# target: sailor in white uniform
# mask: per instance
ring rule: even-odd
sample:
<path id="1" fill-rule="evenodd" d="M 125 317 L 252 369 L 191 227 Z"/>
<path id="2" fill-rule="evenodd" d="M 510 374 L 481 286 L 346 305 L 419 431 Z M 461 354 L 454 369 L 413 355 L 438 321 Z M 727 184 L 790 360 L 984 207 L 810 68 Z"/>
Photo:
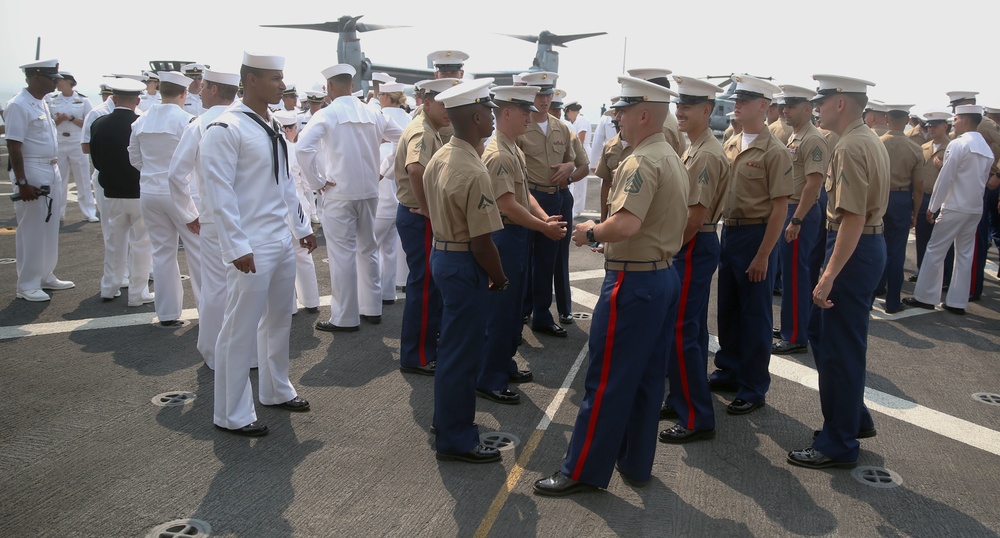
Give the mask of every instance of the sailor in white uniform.
<path id="1" fill-rule="evenodd" d="M 197 235 L 188 225 L 192 223 L 191 216 L 178 213 L 171 197 L 168 175 L 171 159 L 183 133 L 194 117 L 181 108 L 191 80 L 178 72 L 160 72 L 160 91 L 162 103 L 154 106 L 133 123 L 129 149 L 131 164 L 140 171 L 141 206 L 152 247 L 156 313 L 162 327 L 175 327 L 181 324 L 179 320 L 183 306 L 183 291 L 178 260 L 178 237 L 183 241 L 196 305 L 200 296 L 200 243 Z"/>
<path id="2" fill-rule="evenodd" d="M 324 190 L 321 218 L 328 243 L 332 291 L 330 321 L 317 323 L 317 329 L 327 331 L 357 331 L 362 318 L 375 325 L 381 321 L 381 285 L 374 222 L 377 205 L 380 161 L 379 145 L 383 140 L 398 141 L 402 128 L 379 112 L 374 111 L 352 95 L 355 69 L 347 64 L 338 64 L 323 70 L 332 104 L 316 113 L 299 137 L 296 153 L 304 175 L 312 188 Z"/>
<path id="3" fill-rule="evenodd" d="M 158 93 L 159 83 L 159 77 L 157 73 L 153 71 L 144 71 L 143 74 L 145 78 L 146 90 L 140 96 L 140 101 L 137 108 L 140 114 L 148 110 L 155 104 L 160 103 L 160 97 Z"/>
<path id="4" fill-rule="evenodd" d="M 89 145 L 92 125 L 100 117 L 110 114 L 115 106 L 111 98 L 112 90 L 105 84 L 100 84 L 100 94 L 103 101 L 100 105 L 94 107 L 86 116 L 82 127 L 81 144 L 82 153 L 89 155 L 90 151 Z M 95 168 L 91 177 L 91 183 L 97 209 L 100 214 L 104 215 L 106 210 L 103 189 L 98 182 L 98 173 Z M 110 229 L 103 221 L 101 227 L 105 245 L 106 252 L 109 245 Z"/>
<path id="5" fill-rule="evenodd" d="M 15 193 L 20 194 L 21 200 L 14 202 L 17 230 L 15 239 L 17 280 L 16 297 L 34 302 L 47 301 L 52 298 L 44 291 L 75 288 L 74 282 L 58 280 L 53 274 L 58 258 L 59 215 L 62 210 L 58 194 L 62 188 L 57 162 L 56 127 L 43 98 L 55 89 L 57 80 L 61 78 L 58 72 L 58 61 L 53 59 L 21 65 L 28 86 L 6 103 L 4 111 L 7 144 L 13 175 Z M 42 195 L 42 186 L 48 186 L 52 195 Z"/>
<path id="6" fill-rule="evenodd" d="M 176 212 L 187 225 L 188 229 L 196 228 L 201 248 L 199 279 L 201 295 L 198 302 L 199 315 L 197 348 L 210 369 L 215 369 L 215 348 L 222 325 L 226 302 L 226 262 L 222 259 L 219 234 L 211 208 L 206 207 L 205 198 L 201 196 L 204 181 L 197 165 L 198 149 L 206 128 L 230 106 L 235 98 L 240 75 L 206 70 L 203 74 L 205 84 L 202 93 L 202 103 L 207 108 L 203 114 L 187 125 L 173 155 L 168 172 L 169 188 Z"/>
<path id="7" fill-rule="evenodd" d="M 182 107 L 185 111 L 194 116 L 199 116 L 205 111 L 200 94 L 203 86 L 203 75 L 208 66 L 200 64 L 193 63 L 182 65 L 182 71 L 184 76 L 191 80 L 187 88 L 187 92 Z"/>
<path id="8" fill-rule="evenodd" d="M 262 404 L 275 406 L 291 411 L 308 411 L 309 403 L 297 395 L 289 380 L 289 344 L 295 272 L 293 248 L 315 249 L 316 241 L 309 224 L 300 210 L 293 183 L 289 177 L 287 151 L 277 123 L 270 116 L 267 105 L 279 102 L 283 89 L 283 57 L 244 54 L 241 75 L 245 96 L 208 126 L 199 149 L 199 172 L 203 180 L 206 205 L 212 209 L 218 227 L 223 259 L 227 262 L 227 294 L 226 311 L 216 350 L 214 423 L 217 427 L 239 435 L 258 436 L 267 434 L 267 427 L 257 422 L 249 374 L 252 361 L 259 356 L 259 399 Z M 289 232 L 288 219 L 291 213 L 295 232 Z M 265 342 L 267 349 L 260 349 L 259 341 Z"/>
<path id="9" fill-rule="evenodd" d="M 300 134 L 314 114 L 323 108 L 325 98 L 325 94 L 323 92 L 314 90 L 306 91 L 306 104 L 308 108 L 298 115 L 299 127 Z"/>
<path id="10" fill-rule="evenodd" d="M 380 156 L 382 160 L 380 167 L 379 197 L 375 218 L 375 234 L 379 249 L 379 257 L 382 305 L 394 304 L 396 297 L 396 286 L 405 286 L 407 271 L 405 256 L 398 255 L 402 251 L 400 239 L 396 227 L 396 215 L 399 203 L 396 195 L 395 166 L 394 166 L 397 142 L 383 142 L 380 146 Z M 381 112 L 402 128 L 406 127 L 410 120 L 410 116 L 402 106 L 405 102 L 404 84 L 391 82 L 382 84 L 377 95 Z"/>
<path id="11" fill-rule="evenodd" d="M 96 211 L 89 163 L 81 148 L 83 125 L 87 115 L 93 107 L 89 99 L 73 89 L 77 84 L 75 77 L 69 71 L 61 71 L 63 78 L 57 82 L 57 91 L 49 95 L 46 100 L 57 129 L 59 168 L 62 181 L 61 201 L 64 206 L 59 220 L 64 220 L 68 196 L 68 186 L 71 173 L 77 188 L 77 200 L 84 219 L 90 222 L 99 222 Z"/>

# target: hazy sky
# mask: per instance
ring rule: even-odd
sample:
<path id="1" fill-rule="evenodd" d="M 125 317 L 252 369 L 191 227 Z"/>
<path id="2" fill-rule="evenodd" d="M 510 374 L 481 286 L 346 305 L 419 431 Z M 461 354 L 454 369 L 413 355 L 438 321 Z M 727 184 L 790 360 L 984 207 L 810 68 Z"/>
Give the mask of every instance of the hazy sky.
<path id="1" fill-rule="evenodd" d="M 471 54 L 465 72 L 528 69 L 536 45 L 496 34 L 536 34 L 543 30 L 566 34 L 606 31 L 607 35 L 573 42 L 560 50 L 560 88 L 584 105 L 584 114 L 596 123 L 599 107 L 618 91 L 617 77 L 625 67 L 666 67 L 681 75 L 700 77 L 738 72 L 774 77 L 775 81 L 811 87 L 813 73 L 834 73 L 875 81 L 870 97 L 888 102 L 914 103 L 921 109 L 944 108 L 947 90 L 980 90 L 979 104 L 1000 107 L 995 38 L 1000 3 L 995 0 L 962 0 L 932 4 L 893 0 L 848 0 L 752 3 L 727 0 L 707 2 L 543 2 L 516 0 L 501 2 L 405 2 L 386 0 L 342 8 L 331 2 L 314 3 L 322 8 L 295 7 L 280 12 L 276 5 L 304 6 L 306 2 L 182 2 L 86 3 L 63 0 L 0 0 L 0 98 L 5 101 L 24 84 L 18 65 L 34 60 L 36 36 L 42 38 L 41 59 L 58 58 L 62 69 L 72 71 L 80 82 L 78 90 L 93 97 L 102 76 L 113 72 L 138 73 L 153 59 L 195 60 L 222 71 L 237 72 L 243 50 L 286 56 L 285 79 L 303 89 L 321 81 L 320 71 L 336 62 L 337 34 L 313 31 L 261 28 L 257 25 L 325 22 L 346 15 L 365 15 L 361 22 L 412 26 L 359 34 L 364 52 L 374 63 L 426 68 L 426 53 L 441 49 L 459 49 Z M 459 13 L 471 6 L 477 11 Z"/>

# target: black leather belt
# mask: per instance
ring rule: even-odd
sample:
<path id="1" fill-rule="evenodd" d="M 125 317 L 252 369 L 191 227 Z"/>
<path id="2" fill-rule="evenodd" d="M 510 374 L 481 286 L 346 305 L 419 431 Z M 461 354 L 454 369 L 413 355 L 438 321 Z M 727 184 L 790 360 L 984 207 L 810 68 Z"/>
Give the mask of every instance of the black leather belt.
<path id="1" fill-rule="evenodd" d="M 637 262 L 635 261 L 619 261 L 609 260 L 604 263 L 605 270 L 614 271 L 637 272 L 645 272 L 663 269 L 670 267 L 670 260 Z"/>

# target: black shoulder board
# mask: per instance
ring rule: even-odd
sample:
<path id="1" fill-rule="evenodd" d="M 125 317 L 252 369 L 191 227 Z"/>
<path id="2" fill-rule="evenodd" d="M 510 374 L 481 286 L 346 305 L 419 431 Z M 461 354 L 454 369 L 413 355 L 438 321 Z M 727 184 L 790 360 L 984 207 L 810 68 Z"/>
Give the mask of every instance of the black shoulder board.
<path id="1" fill-rule="evenodd" d="M 220 126 L 226 128 L 228 128 L 228 124 L 221 122 L 213 122 L 206 127 L 206 129 L 210 128 L 214 126 Z"/>
<path id="2" fill-rule="evenodd" d="M 77 94 L 81 97 L 87 98 L 85 97 L 88 97 L 84 94 L 77 92 Z"/>
<path id="3" fill-rule="evenodd" d="M 197 119 L 197 116 L 190 118 L 189 123 L 191 123 Z"/>

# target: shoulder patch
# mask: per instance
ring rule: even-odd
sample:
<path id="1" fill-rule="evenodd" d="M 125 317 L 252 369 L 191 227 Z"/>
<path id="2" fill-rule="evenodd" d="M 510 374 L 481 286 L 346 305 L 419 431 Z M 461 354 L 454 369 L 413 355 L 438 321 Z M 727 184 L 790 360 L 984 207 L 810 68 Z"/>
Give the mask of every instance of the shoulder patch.
<path id="1" fill-rule="evenodd" d="M 509 174 L 509 173 L 502 162 L 501 162 L 498 169 L 497 170 L 496 174 L 498 177 L 503 176 Z"/>
<path id="2" fill-rule="evenodd" d="M 488 213 L 491 208 L 495 206 L 495 202 L 484 194 L 480 198 L 477 208 L 480 213 Z"/>
<path id="3" fill-rule="evenodd" d="M 811 155 L 812 161 L 817 163 L 822 162 L 823 158 L 823 150 L 818 146 L 812 151 Z"/>
<path id="4" fill-rule="evenodd" d="M 193 117 L 189 119 L 189 123 L 190 123 L 194 122 L 197 118 L 198 117 Z"/>
<path id="5" fill-rule="evenodd" d="M 636 169 L 626 181 L 624 185 L 624 192 L 631 194 L 636 194 L 640 192 L 644 181 L 640 173 L 639 169 Z"/>
<path id="6" fill-rule="evenodd" d="M 703 186 L 708 185 L 709 181 L 709 174 L 706 165 L 702 171 L 697 178 L 697 183 Z"/>
<path id="7" fill-rule="evenodd" d="M 230 127 L 226 123 L 220 122 L 216 122 L 210 123 L 206 128 L 206 130 L 214 126 L 220 126 L 226 128 Z"/>
<path id="8" fill-rule="evenodd" d="M 424 149 L 425 145 L 423 140 L 422 139 L 418 141 L 415 146 L 415 149 L 419 151 Z"/>
<path id="9" fill-rule="evenodd" d="M 843 183 L 847 186 L 851 186 L 850 185 L 845 172 L 842 170 L 838 178 L 837 177 L 837 182 L 838 184 L 842 182 Z"/>

